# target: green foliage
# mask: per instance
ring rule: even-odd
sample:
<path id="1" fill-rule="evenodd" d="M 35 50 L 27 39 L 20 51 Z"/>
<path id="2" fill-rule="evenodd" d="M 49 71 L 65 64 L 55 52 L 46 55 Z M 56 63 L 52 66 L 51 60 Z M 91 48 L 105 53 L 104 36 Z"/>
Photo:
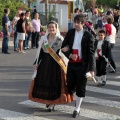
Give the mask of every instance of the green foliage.
<path id="1" fill-rule="evenodd" d="M 45 32 L 47 28 L 45 27 L 47 26 L 41 26 L 41 27 L 43 30 Z"/>
<path id="2" fill-rule="evenodd" d="M 86 0 L 86 3 L 91 5 L 91 0 Z"/>
<path id="3" fill-rule="evenodd" d="M 88 11 L 89 11 L 90 5 L 91 7 L 92 0 L 86 0 L 85 10 Z"/>
<path id="4" fill-rule="evenodd" d="M 49 14 L 48 17 L 48 21 L 51 21 L 53 19 L 55 12 L 56 7 L 54 5 L 53 8 Z"/>
<path id="5" fill-rule="evenodd" d="M 1 32 L 3 27 L 1 25 L 0 28 L 0 32 Z"/>
<path id="6" fill-rule="evenodd" d="M 97 1 L 97 5 L 103 4 L 101 5 L 109 7 L 114 7 L 119 1 L 120 3 L 120 0 L 97 0 L 96 3 Z"/>
<path id="7" fill-rule="evenodd" d="M 26 0 L 26 1 L 28 5 L 29 8 L 31 6 L 29 5 L 33 2 L 36 2 L 36 0 Z"/>
<path id="8" fill-rule="evenodd" d="M 17 9 L 21 7 L 21 6 L 27 9 L 28 9 L 27 6 L 22 3 L 21 4 L 21 0 L 0 0 L 0 24 L 1 24 L 3 13 L 4 15 L 4 8 L 7 8 L 7 6 L 10 10 L 10 12 L 9 16 L 10 20 L 12 20 L 16 13 Z"/>

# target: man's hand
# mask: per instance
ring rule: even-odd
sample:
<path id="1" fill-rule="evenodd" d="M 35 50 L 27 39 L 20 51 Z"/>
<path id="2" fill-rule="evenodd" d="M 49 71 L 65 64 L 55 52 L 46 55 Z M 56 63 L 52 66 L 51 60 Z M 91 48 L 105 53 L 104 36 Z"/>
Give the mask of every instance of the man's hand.
<path id="1" fill-rule="evenodd" d="M 9 31 L 8 33 L 7 31 L 7 37 L 11 36 L 10 35 Z"/>
<path id="2" fill-rule="evenodd" d="M 12 35 L 14 35 L 15 31 L 13 29 L 12 31 Z"/>
<path id="3" fill-rule="evenodd" d="M 92 76 L 93 79 L 94 76 L 94 71 L 90 71 L 90 72 Z"/>
<path id="4" fill-rule="evenodd" d="M 96 57 L 94 58 L 98 60 L 98 57 Z"/>
<path id="5" fill-rule="evenodd" d="M 77 60 L 78 56 L 77 54 L 70 54 L 69 58 L 70 58 L 75 61 Z"/>

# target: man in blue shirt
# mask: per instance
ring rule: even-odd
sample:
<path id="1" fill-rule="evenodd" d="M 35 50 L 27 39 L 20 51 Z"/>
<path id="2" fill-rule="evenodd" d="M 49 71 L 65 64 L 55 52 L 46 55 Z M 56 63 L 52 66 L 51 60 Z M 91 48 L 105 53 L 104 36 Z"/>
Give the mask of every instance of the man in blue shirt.
<path id="1" fill-rule="evenodd" d="M 8 51 L 8 45 L 10 33 L 9 32 L 9 17 L 8 16 L 10 12 L 10 9 L 9 8 L 5 8 L 4 10 L 4 14 L 2 18 L 3 34 L 4 34 L 2 45 L 2 53 L 6 54 L 10 54 Z"/>

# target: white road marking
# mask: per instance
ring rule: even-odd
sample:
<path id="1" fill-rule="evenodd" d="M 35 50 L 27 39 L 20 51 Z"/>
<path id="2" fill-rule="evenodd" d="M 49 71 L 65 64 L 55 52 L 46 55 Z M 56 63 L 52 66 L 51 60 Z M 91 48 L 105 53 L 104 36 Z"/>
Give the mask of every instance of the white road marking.
<path id="1" fill-rule="evenodd" d="M 114 78 L 119 79 L 120 77 L 120 76 L 117 76 Z"/>
<path id="2" fill-rule="evenodd" d="M 107 84 L 107 85 L 118 86 L 120 87 L 120 81 L 116 82 L 118 81 L 109 81 L 108 79 Z"/>
<path id="3" fill-rule="evenodd" d="M 120 110 L 120 102 L 110 100 L 102 99 L 93 97 L 89 97 L 87 96 L 82 100 L 85 102 L 96 104 L 105 106 L 110 107 L 119 108 Z"/>
<path id="4" fill-rule="evenodd" d="M 18 112 L 10 111 L 11 110 L 0 109 L 0 118 L 6 120 L 54 120 L 52 119 L 44 118 L 42 117 L 34 116 L 22 113 Z"/>
<path id="5" fill-rule="evenodd" d="M 87 84 L 86 90 L 98 93 L 101 93 L 111 95 L 120 96 L 120 91 L 108 89 L 98 87 L 88 86 Z"/>
<path id="6" fill-rule="evenodd" d="M 90 119 L 105 120 L 115 120 L 119 118 L 120 118 L 120 116 L 115 115 L 102 112 L 91 110 L 81 108 L 80 116 L 82 116 Z M 65 105 L 58 105 L 54 108 L 57 110 L 61 112 L 72 114 L 73 110 L 74 112 L 74 107 Z M 33 107 L 46 109 L 44 104 L 33 102 L 29 100 L 25 100 L 27 101 L 20 102 L 19 104 L 27 105 L 28 106 Z"/>

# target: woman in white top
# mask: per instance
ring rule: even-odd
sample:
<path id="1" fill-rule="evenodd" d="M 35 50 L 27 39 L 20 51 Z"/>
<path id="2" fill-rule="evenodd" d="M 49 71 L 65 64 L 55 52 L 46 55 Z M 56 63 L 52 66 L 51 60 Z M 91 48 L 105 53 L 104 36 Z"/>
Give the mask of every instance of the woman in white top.
<path id="1" fill-rule="evenodd" d="M 114 20 L 112 16 L 110 16 L 107 18 L 107 22 L 108 24 L 106 24 L 104 25 L 104 28 L 106 31 L 107 34 L 106 34 L 106 38 L 105 39 L 110 42 L 110 45 L 111 45 L 111 49 L 113 49 L 114 46 L 115 45 L 115 39 L 116 39 L 116 28 L 114 27 L 113 22 Z M 112 71 L 110 71 L 110 73 L 115 73 L 116 72 L 116 66 L 114 60 L 113 60 L 113 56 L 112 53 L 111 53 L 111 65 L 112 65 L 112 67 L 115 69 L 115 71 L 112 70 Z M 112 51 L 111 52 L 112 52 Z"/>

